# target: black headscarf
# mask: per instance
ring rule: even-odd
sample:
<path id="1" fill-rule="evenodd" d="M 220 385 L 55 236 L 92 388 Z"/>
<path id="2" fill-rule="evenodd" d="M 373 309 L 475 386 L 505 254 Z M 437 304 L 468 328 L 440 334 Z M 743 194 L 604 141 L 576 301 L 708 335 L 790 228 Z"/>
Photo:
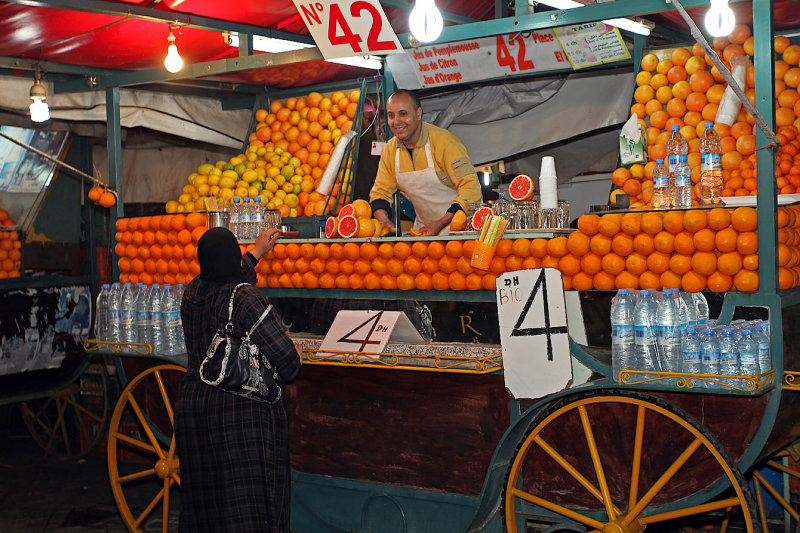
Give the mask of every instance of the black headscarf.
<path id="1" fill-rule="evenodd" d="M 200 277 L 206 282 L 246 282 L 242 269 L 242 256 L 237 239 L 228 229 L 221 227 L 215 227 L 206 231 L 198 241 L 197 253 L 201 271 Z"/>

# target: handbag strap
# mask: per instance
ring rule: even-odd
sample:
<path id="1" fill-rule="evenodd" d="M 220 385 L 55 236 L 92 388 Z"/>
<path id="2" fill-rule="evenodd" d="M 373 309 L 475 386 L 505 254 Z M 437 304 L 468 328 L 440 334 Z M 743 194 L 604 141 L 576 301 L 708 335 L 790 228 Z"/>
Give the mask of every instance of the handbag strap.
<path id="1" fill-rule="evenodd" d="M 232 318 L 233 307 L 235 295 L 239 288 L 249 284 L 245 283 L 239 283 L 233 290 L 229 301 L 228 312 L 228 320 L 226 326 L 226 330 L 232 330 L 233 327 Z M 259 325 L 272 309 L 272 304 L 268 305 L 268 306 L 246 334 L 245 337 L 248 338 Z"/>

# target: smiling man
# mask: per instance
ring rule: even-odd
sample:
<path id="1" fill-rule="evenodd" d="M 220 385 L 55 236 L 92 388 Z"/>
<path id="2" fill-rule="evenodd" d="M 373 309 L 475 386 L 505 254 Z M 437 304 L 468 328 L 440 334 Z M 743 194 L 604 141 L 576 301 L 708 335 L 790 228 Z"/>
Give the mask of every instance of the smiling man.
<path id="1" fill-rule="evenodd" d="M 446 130 L 423 121 L 421 104 L 415 94 L 406 90 L 399 90 L 392 94 L 387 102 L 388 125 L 394 135 L 383 148 L 375 181 L 370 193 L 370 201 L 374 215 L 385 228 L 395 229 L 389 218 L 393 194 L 398 190 L 410 199 L 416 211 L 415 230 L 433 235 L 442 235 L 449 232 L 449 224 L 454 214 L 460 209 L 465 209 L 467 203 L 479 203 L 482 198 L 481 188 L 474 168 L 464 145 L 457 137 Z"/>

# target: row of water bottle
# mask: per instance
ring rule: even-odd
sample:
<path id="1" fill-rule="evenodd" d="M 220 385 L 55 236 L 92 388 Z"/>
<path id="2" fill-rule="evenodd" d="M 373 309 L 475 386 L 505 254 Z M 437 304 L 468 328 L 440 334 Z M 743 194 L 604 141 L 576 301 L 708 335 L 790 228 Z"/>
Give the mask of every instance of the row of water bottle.
<path id="1" fill-rule="evenodd" d="M 655 208 L 690 208 L 692 204 L 692 192 L 691 169 L 688 164 L 688 143 L 680 132 L 680 126 L 673 126 L 666 145 L 667 159 L 656 159 L 656 166 L 653 170 L 653 192 L 652 203 Z M 701 202 L 706 205 L 715 205 L 721 202 L 723 187 L 720 138 L 713 126 L 714 122 L 706 122 L 704 132 L 700 140 L 701 165 L 700 172 L 700 192 Z"/>
<path id="2" fill-rule="evenodd" d="M 230 209 L 229 228 L 232 233 L 240 240 L 256 239 L 265 228 L 266 219 L 268 214 L 265 207 L 262 203 L 261 197 L 252 198 L 248 197 L 243 198 L 235 197 Z"/>
<path id="3" fill-rule="evenodd" d="M 708 319 L 708 305 L 702 293 L 687 293 L 674 289 L 667 289 L 660 293 L 648 290 L 636 291 L 621 289 L 612 302 L 611 311 L 612 343 L 612 371 L 616 381 L 621 370 L 676 372 L 754 376 L 771 369 L 769 352 L 769 332 L 766 323 L 735 322 L 728 326 L 715 326 Z M 755 342 L 755 352 L 750 341 Z"/>
<path id="4" fill-rule="evenodd" d="M 153 353 L 170 355 L 174 355 L 186 352 L 183 329 L 180 314 L 180 307 L 184 286 L 167 284 L 163 285 L 155 284 L 149 286 L 144 284 L 116 283 L 112 285 L 104 284 L 97 298 L 96 310 L 95 335 L 101 341 L 150 344 Z M 122 351 L 133 352 L 129 347 Z"/>

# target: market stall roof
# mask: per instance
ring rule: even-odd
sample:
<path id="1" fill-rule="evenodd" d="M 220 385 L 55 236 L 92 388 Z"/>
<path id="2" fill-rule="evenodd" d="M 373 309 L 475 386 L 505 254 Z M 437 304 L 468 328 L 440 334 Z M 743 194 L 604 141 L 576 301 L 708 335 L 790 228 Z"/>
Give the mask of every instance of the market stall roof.
<path id="1" fill-rule="evenodd" d="M 73 91 L 91 86 L 87 81 L 91 75 L 102 80 L 104 75 L 134 72 L 144 73 L 162 71 L 169 25 L 179 25 L 178 43 L 186 64 L 194 64 L 234 58 L 240 53 L 224 41 L 223 31 L 278 37 L 308 43 L 314 43 L 292 0 L 143 0 L 13 0 L 0 2 L 0 31 L 5 37 L 0 43 L 0 66 L 18 75 L 30 72 L 37 63 L 51 80 L 78 78 L 81 82 L 56 86 L 57 91 Z M 319 54 L 315 51 L 293 57 L 299 62 L 268 67 L 256 66 L 236 72 L 216 72 L 210 76 L 198 77 L 198 70 L 185 69 L 185 74 L 214 83 L 205 88 L 228 89 L 248 84 L 278 88 L 295 87 L 372 75 L 374 71 L 318 60 Z M 482 0 L 437 0 L 436 4 L 443 13 L 446 27 L 459 26 L 481 21 L 488 22 L 514 15 L 514 2 Z M 663 4 L 650 0 L 620 0 L 603 4 L 638 9 L 656 24 L 656 33 L 663 31 L 670 35 L 688 35 L 683 21 L 675 11 L 647 15 Z M 382 5 L 395 32 L 407 43 L 408 15 L 414 4 L 412 0 L 381 0 Z M 795 0 L 775 0 L 776 30 L 800 27 L 800 11 Z M 683 0 L 692 15 L 700 24 L 707 5 L 706 0 Z M 733 4 L 739 20 L 750 21 L 752 3 L 745 1 Z M 121 78 L 128 86 L 154 83 L 153 76 Z M 534 13 L 552 9 L 540 3 L 534 6 Z M 174 84 L 184 77 L 179 74 L 165 80 Z M 492 26 L 475 25 L 476 31 L 485 31 Z"/>

